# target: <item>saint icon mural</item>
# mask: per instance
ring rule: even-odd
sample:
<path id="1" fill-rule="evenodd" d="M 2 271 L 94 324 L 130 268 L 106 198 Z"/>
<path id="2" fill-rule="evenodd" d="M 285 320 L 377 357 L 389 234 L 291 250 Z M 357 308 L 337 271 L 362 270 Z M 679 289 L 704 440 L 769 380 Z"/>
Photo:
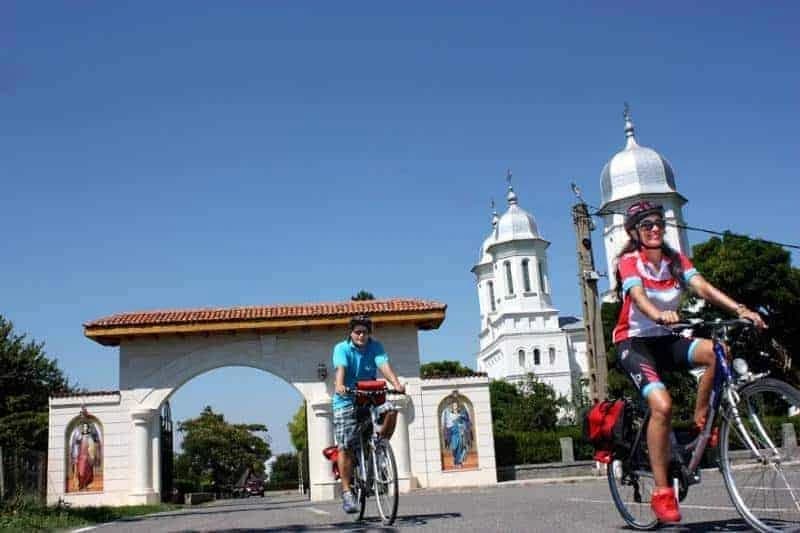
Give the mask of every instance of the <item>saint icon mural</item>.
<path id="1" fill-rule="evenodd" d="M 66 492 L 97 491 L 103 491 L 103 476 L 102 461 L 103 441 L 100 423 L 83 408 L 80 415 L 74 419 L 68 427 L 67 436 L 67 459 L 68 463 Z"/>
<path id="2" fill-rule="evenodd" d="M 470 401 L 455 390 L 443 400 L 439 408 L 442 467 L 442 471 L 478 467 L 477 452 L 474 445 L 474 413 Z"/>

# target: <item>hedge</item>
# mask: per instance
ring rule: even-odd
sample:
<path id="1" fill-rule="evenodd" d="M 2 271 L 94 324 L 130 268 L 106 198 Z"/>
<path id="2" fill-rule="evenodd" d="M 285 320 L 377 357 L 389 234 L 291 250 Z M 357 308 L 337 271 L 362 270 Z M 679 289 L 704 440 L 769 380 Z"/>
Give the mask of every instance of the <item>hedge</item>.
<path id="1" fill-rule="evenodd" d="M 502 432 L 494 434 L 496 465 L 501 466 L 508 466 L 518 464 L 530 464 L 556 462 L 561 462 L 561 449 L 560 438 L 571 437 L 573 441 L 574 459 L 579 460 L 592 459 L 593 449 L 590 444 L 583 439 L 581 426 L 564 426 L 557 428 L 553 431 L 521 432 Z"/>

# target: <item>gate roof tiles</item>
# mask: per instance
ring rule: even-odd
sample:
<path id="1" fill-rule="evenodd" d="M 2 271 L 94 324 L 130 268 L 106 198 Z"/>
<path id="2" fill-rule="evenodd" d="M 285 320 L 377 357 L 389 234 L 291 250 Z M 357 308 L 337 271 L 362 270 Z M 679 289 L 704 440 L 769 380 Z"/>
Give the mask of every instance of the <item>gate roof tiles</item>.
<path id="1" fill-rule="evenodd" d="M 369 314 L 376 323 L 393 322 L 415 323 L 419 329 L 436 329 L 444 319 L 446 305 L 438 302 L 418 299 L 383 299 L 358 301 L 221 308 L 163 310 L 118 313 L 91 321 L 84 324 L 84 334 L 102 344 L 117 345 L 122 337 L 152 334 L 185 333 L 203 333 L 242 330 L 263 330 L 281 328 L 326 326 L 346 324 L 351 316 L 359 314 Z"/>

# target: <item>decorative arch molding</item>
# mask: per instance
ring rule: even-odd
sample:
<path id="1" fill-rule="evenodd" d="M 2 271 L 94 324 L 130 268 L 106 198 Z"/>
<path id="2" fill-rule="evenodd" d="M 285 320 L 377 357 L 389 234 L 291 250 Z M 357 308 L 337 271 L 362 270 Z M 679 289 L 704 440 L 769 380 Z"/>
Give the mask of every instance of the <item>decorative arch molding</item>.
<path id="1" fill-rule="evenodd" d="M 290 384 L 304 397 L 309 396 L 301 383 L 296 383 L 287 378 L 280 366 L 280 352 L 277 348 L 278 344 L 278 336 L 264 336 L 255 339 L 241 340 L 210 346 L 203 346 L 173 358 L 168 364 L 142 377 L 141 382 L 134 381 L 129 384 L 130 388 L 141 390 L 141 395 L 137 398 L 140 409 L 157 410 L 176 391 L 189 381 L 196 377 L 219 368 L 238 366 L 253 368 L 267 372 Z M 309 381 L 314 379 L 309 372 Z"/>

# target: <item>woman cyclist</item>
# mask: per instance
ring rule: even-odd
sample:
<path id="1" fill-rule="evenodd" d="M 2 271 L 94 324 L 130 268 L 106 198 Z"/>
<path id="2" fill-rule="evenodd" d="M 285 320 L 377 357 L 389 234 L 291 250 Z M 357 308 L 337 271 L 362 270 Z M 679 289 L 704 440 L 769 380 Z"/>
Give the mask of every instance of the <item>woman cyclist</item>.
<path id="1" fill-rule="evenodd" d="M 627 373 L 648 404 L 651 413 L 647 433 L 647 442 L 655 486 L 651 500 L 651 506 L 657 518 L 664 523 L 679 522 L 681 518 L 676 497 L 668 479 L 668 466 L 670 458 L 670 444 L 672 400 L 659 375 L 658 371 L 682 368 L 707 367 L 699 382 L 694 417 L 695 428 L 703 428 L 713 382 L 715 359 L 712 341 L 705 339 L 691 339 L 675 335 L 663 325 L 679 322 L 678 306 L 682 291 L 689 288 L 704 300 L 739 317 L 749 319 L 759 328 L 766 327 L 759 314 L 736 302 L 705 280 L 696 270 L 688 258 L 669 247 L 664 240 L 665 224 L 663 206 L 645 201 L 633 203 L 627 210 L 624 225 L 630 239 L 618 257 L 616 277 L 618 294 L 622 299 L 622 308 L 613 336 L 622 369 Z"/>

